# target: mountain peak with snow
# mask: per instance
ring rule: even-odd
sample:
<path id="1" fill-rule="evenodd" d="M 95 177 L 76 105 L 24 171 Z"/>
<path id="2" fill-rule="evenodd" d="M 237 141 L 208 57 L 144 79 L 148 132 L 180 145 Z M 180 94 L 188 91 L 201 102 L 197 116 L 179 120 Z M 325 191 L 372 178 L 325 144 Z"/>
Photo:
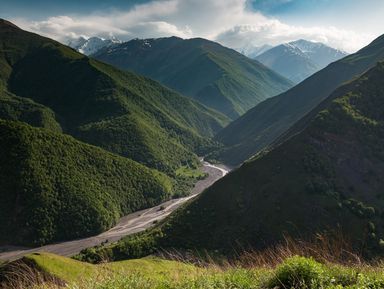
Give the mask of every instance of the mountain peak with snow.
<path id="1" fill-rule="evenodd" d="M 109 38 L 111 39 L 106 39 L 99 37 L 91 37 L 87 38 L 83 37 L 78 37 L 80 38 L 73 39 L 68 42 L 67 45 L 86 55 L 90 55 L 95 53 L 99 50 L 105 47 L 109 47 L 118 44 L 122 43 L 123 42 L 119 40 L 114 37 Z"/>
<path id="2" fill-rule="evenodd" d="M 284 76 L 293 81 L 298 83 L 311 75 L 327 66 L 329 64 L 346 56 L 346 52 L 330 47 L 320 42 L 314 42 L 302 39 L 281 44 L 270 49 L 259 55 L 255 59 Z"/>

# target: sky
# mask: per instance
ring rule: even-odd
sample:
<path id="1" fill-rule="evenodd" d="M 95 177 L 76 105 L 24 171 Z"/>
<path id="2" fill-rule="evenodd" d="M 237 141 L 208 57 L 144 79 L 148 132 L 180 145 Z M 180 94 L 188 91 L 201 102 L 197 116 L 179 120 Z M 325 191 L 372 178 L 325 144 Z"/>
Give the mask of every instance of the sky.
<path id="1" fill-rule="evenodd" d="M 106 38 L 115 37 L 125 41 L 135 38 L 147 38 L 177 36 L 184 38 L 201 37 L 216 41 L 231 48 L 242 50 L 266 44 L 273 45 L 300 39 L 322 42 L 330 46 L 350 52 L 356 51 L 369 43 L 384 32 L 384 0 L 110 0 L 106 1 L 96 0 L 0 0 L 0 17 L 9 20 L 24 29 L 38 33 L 65 43 L 74 38 L 97 36 Z"/>

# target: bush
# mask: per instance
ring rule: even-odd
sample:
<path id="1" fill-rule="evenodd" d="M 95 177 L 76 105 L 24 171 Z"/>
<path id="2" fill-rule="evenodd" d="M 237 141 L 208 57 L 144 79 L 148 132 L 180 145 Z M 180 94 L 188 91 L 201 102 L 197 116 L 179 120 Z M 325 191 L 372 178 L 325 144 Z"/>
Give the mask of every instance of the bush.
<path id="1" fill-rule="evenodd" d="M 274 275 L 271 279 L 268 284 L 268 288 L 282 288 L 289 289 L 293 288 L 298 289 L 302 289 L 321 288 L 324 284 L 328 283 L 328 279 L 324 266 L 311 258 L 307 258 L 298 256 L 294 256 L 285 260 L 283 263 L 276 268 Z"/>

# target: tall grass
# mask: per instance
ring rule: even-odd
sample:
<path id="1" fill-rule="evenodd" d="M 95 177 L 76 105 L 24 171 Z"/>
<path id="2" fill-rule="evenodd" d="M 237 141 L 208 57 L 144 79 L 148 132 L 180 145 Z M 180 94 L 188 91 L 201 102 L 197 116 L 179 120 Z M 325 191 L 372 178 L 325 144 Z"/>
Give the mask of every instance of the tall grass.
<path id="1" fill-rule="evenodd" d="M 367 262 L 362 256 L 361 252 L 352 246 L 350 242 L 344 238 L 342 234 L 332 237 L 322 234 L 318 234 L 310 240 L 304 240 L 294 239 L 290 237 L 284 237 L 284 241 L 276 245 L 272 246 L 260 251 L 254 250 L 242 251 L 235 260 L 235 263 L 245 267 L 274 267 L 281 263 L 288 258 L 299 255 L 299 256 L 310 257 L 321 263 L 328 263 L 352 266 L 360 266 Z"/>
<path id="2" fill-rule="evenodd" d="M 136 289 L 166 289 L 187 288 L 191 289 L 206 288 L 226 288 L 295 289 L 338 289 L 347 288 L 351 289 L 370 288 L 374 289 L 384 288 L 384 266 L 380 260 L 370 261 L 364 260 L 358 252 L 341 236 L 337 238 L 329 238 L 323 235 L 318 235 L 313 239 L 308 241 L 296 240 L 286 237 L 282 243 L 260 251 L 254 250 L 239 252 L 236 257 L 230 259 L 221 257 L 216 254 L 203 251 L 197 252 L 168 251 L 160 253 L 163 258 L 170 259 L 178 262 L 169 262 L 165 265 L 157 259 L 146 259 L 151 265 L 147 268 L 136 266 L 124 267 L 124 265 L 135 260 L 113 263 L 104 263 L 97 265 L 87 265 L 95 269 L 95 273 L 90 276 L 81 276 L 75 280 L 68 282 L 41 270 L 34 264 L 20 261 L 6 266 L 7 274 L 0 274 L 7 277 L 3 280 L 3 288 L 39 288 L 50 289 L 57 288 L 80 289 Z"/>
<path id="3" fill-rule="evenodd" d="M 310 257 L 319 262 L 336 264 L 350 266 L 359 266 L 370 263 L 371 264 L 376 262 L 367 260 L 362 256 L 362 251 L 352 246 L 350 241 L 344 237 L 341 233 L 336 233 L 331 236 L 326 234 L 317 234 L 310 239 L 296 239 L 288 236 L 284 236 L 283 241 L 261 250 L 253 249 L 234 249 L 234 254 L 229 258 L 211 251 L 201 250 L 169 250 L 157 252 L 157 255 L 162 258 L 182 262 L 187 262 L 200 267 L 214 266 L 215 267 L 232 267 L 253 268 L 257 267 L 274 268 L 288 258 L 296 256 Z"/>
<path id="4" fill-rule="evenodd" d="M 9 288 L 10 289 L 41 288 L 41 289 L 62 288 L 66 285 L 65 281 L 59 279 L 52 275 L 40 270 L 35 265 L 30 262 L 26 262 L 23 260 L 19 260 L 21 261 L 13 262 L 8 264 L 2 265 L 0 276 L 0 288 L 3 289 Z"/>

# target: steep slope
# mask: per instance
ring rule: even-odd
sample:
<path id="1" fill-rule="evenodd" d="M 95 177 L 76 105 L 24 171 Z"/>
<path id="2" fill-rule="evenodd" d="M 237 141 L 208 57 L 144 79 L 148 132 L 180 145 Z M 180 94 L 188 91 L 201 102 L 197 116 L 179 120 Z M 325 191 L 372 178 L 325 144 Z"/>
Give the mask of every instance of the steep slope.
<path id="1" fill-rule="evenodd" d="M 48 108 L 42 105 L 36 103 L 30 99 L 26 98 L 18 97 L 4 90 L 0 97 L 0 119 L 17 120 L 28 123 L 32 125 L 37 127 L 41 127 L 49 129 L 53 131 L 60 132 L 62 131 L 60 124 L 56 120 L 54 112 Z"/>
<path id="2" fill-rule="evenodd" d="M 113 154 L 96 147 L 82 143 L 69 136 L 17 122 L 0 120 L 0 243 L 17 243 L 39 245 L 54 241 L 77 238 L 97 234 L 111 227 L 122 215 L 157 204 L 170 197 L 173 191 L 171 180 L 165 175 L 133 161 Z"/>
<path id="3" fill-rule="evenodd" d="M 322 109 L 312 117 L 303 129 L 292 135 L 288 140 L 269 151 L 258 155 L 216 183 L 187 206 L 177 212 L 157 229 L 163 232 L 153 234 L 152 247 L 161 247 L 223 249 L 230 250 L 239 245 L 257 247 L 269 246 L 282 239 L 284 234 L 294 237 L 306 238 L 325 231 L 329 233 L 340 232 L 356 246 L 367 252 L 384 253 L 382 245 L 384 238 L 383 197 L 384 151 L 382 145 L 384 141 L 384 84 L 382 80 L 384 76 L 384 63 L 382 62 L 358 79 L 336 90 L 322 105 Z M 127 240 L 119 245 L 122 252 L 132 244 L 132 240 Z"/>
<path id="4" fill-rule="evenodd" d="M 327 66 L 329 64 L 346 56 L 346 53 L 336 49 L 332 48 L 321 43 L 317 43 L 304 40 L 299 40 L 293 42 L 282 44 L 270 49 L 254 58 L 297 84 L 311 75 Z"/>
<path id="5" fill-rule="evenodd" d="M 384 59 L 384 36 L 381 36 L 366 47 L 355 53 L 331 64 L 288 91 L 282 94 L 264 101 L 249 111 L 243 116 L 218 133 L 216 139 L 226 145 L 225 149 L 211 157 L 233 165 L 239 164 L 270 144 L 278 137 L 289 129 L 292 125 L 315 107 L 327 97 L 335 89 L 344 82 L 349 80 L 357 76 L 373 66 L 379 61 Z"/>
<path id="6" fill-rule="evenodd" d="M 0 98 L 1 108 L 11 97 L 13 102 L 28 98 L 38 106 L 46 108 L 65 133 L 70 134 L 81 140 L 104 148 L 110 151 L 135 160 L 173 176 L 176 169 L 185 164 L 196 165 L 197 161 L 195 153 L 199 153 L 211 143 L 206 139 L 229 122 L 226 117 L 205 107 L 162 86 L 156 82 L 134 74 L 122 71 L 87 57 L 69 48 L 49 39 L 22 30 L 3 20 L 0 23 Z M 13 113 L 7 108 L 7 114 L 2 112 L 2 117 L 9 119 L 19 119 L 25 121 L 21 113 Z M 27 121 L 35 126 L 37 122 Z"/>
<path id="7" fill-rule="evenodd" d="M 169 87 L 195 99 L 207 106 L 223 113 L 233 120 L 261 101 L 284 91 L 292 86 L 289 81 L 262 65 L 258 62 L 250 59 L 235 51 L 224 47 L 214 42 L 199 38 L 185 40 L 175 37 L 170 38 L 149 39 L 141 40 L 137 39 L 109 48 L 102 49 L 92 56 L 98 59 L 114 65 L 122 69 L 134 71 L 157 80 Z"/>

